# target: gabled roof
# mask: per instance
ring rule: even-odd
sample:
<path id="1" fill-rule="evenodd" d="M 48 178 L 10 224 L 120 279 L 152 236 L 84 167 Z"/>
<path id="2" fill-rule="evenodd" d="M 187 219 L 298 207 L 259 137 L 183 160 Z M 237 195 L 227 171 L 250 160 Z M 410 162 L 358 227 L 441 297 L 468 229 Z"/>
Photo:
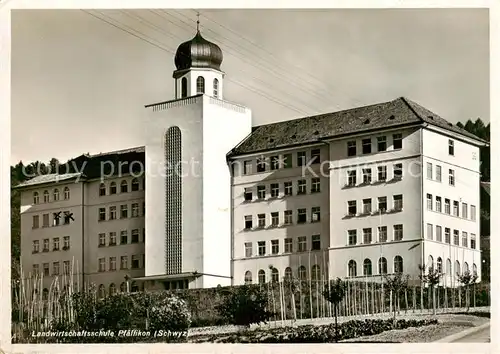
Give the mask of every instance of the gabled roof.
<path id="1" fill-rule="evenodd" d="M 482 143 L 487 143 L 474 135 L 456 126 L 416 103 L 403 97 L 390 101 L 346 110 L 268 124 L 254 127 L 251 134 L 237 146 L 229 152 L 228 157 L 282 148 L 319 142 L 325 139 L 375 130 L 379 130 L 406 125 L 427 123 L 465 136 Z"/>

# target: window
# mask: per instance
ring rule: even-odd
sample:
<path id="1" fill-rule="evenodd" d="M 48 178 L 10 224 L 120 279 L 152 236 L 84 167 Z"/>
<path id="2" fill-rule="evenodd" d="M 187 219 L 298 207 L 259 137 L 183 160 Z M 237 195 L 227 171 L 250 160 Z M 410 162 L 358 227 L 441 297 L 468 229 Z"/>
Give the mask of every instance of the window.
<path id="1" fill-rule="evenodd" d="M 437 259 L 437 269 L 438 273 L 442 274 L 443 272 L 443 264 L 442 259 L 443 258 L 439 257 Z"/>
<path id="2" fill-rule="evenodd" d="M 468 247 L 468 236 L 467 232 L 462 232 L 462 247 Z"/>
<path id="3" fill-rule="evenodd" d="M 311 249 L 314 250 L 320 250 L 321 248 L 321 240 L 320 235 L 312 235 L 312 241 Z"/>
<path id="4" fill-rule="evenodd" d="M 258 199 L 265 199 L 266 193 L 266 187 L 264 186 L 257 186 L 257 195 Z"/>
<path id="5" fill-rule="evenodd" d="M 432 194 L 427 194 L 427 209 L 429 210 L 433 210 L 433 198 Z"/>
<path id="6" fill-rule="evenodd" d="M 67 187 L 65 187 L 64 190 L 64 200 L 69 200 L 70 198 L 70 189 Z"/>
<path id="7" fill-rule="evenodd" d="M 246 271 L 245 273 L 244 280 L 245 285 L 249 285 L 252 284 L 252 273 L 250 271 Z"/>
<path id="8" fill-rule="evenodd" d="M 311 150 L 311 164 L 319 164 L 320 162 L 320 149 L 315 149 Z"/>
<path id="9" fill-rule="evenodd" d="M 348 142 L 347 143 L 347 156 L 356 156 L 357 152 L 356 151 L 356 141 L 350 141 Z"/>
<path id="10" fill-rule="evenodd" d="M 298 183 L 298 194 L 306 194 L 306 190 L 307 186 L 306 184 L 306 180 L 299 180 Z"/>
<path id="11" fill-rule="evenodd" d="M 271 225 L 275 227 L 279 225 L 279 213 L 277 212 L 272 212 L 271 215 Z"/>
<path id="12" fill-rule="evenodd" d="M 44 239 L 43 242 L 43 252 L 48 252 L 49 250 L 49 239 Z"/>
<path id="13" fill-rule="evenodd" d="M 132 255 L 131 260 L 131 269 L 138 269 L 140 268 L 139 263 L 139 256 L 137 255 Z"/>
<path id="14" fill-rule="evenodd" d="M 363 231 L 363 244 L 368 244 L 372 243 L 372 229 L 370 228 L 364 228 Z"/>
<path id="15" fill-rule="evenodd" d="M 33 274 L 39 274 L 39 265 L 37 264 L 33 264 Z"/>
<path id="16" fill-rule="evenodd" d="M 99 258 L 98 263 L 98 271 L 100 272 L 104 272 L 105 270 L 105 258 Z"/>
<path id="17" fill-rule="evenodd" d="M 301 209 L 298 209 L 298 223 L 306 223 L 307 221 L 307 213 L 305 208 Z"/>
<path id="18" fill-rule="evenodd" d="M 265 241 L 258 241 L 258 255 L 260 256 L 264 256 L 266 253 L 266 248 Z"/>
<path id="19" fill-rule="evenodd" d="M 247 242 L 244 244 L 245 250 L 245 257 L 252 257 L 253 253 L 252 247 L 252 243 L 251 242 Z"/>
<path id="20" fill-rule="evenodd" d="M 450 244 L 451 242 L 450 228 L 445 228 L 445 243 Z"/>
<path id="21" fill-rule="evenodd" d="M 117 243 L 117 241 L 116 232 L 110 232 L 109 235 L 109 246 L 116 245 Z"/>
<path id="22" fill-rule="evenodd" d="M 398 164 L 394 164 L 393 175 L 394 173 L 394 179 L 398 180 L 402 179 L 403 175 L 403 167 L 401 163 L 396 163 Z"/>
<path id="23" fill-rule="evenodd" d="M 298 252 L 305 252 L 307 247 L 307 240 L 306 236 L 301 236 L 299 237 L 298 238 Z"/>
<path id="24" fill-rule="evenodd" d="M 476 264 L 473 264 L 473 275 L 477 275 L 477 268 Z"/>
<path id="25" fill-rule="evenodd" d="M 320 178 L 312 178 L 311 189 L 311 193 L 316 193 L 320 192 Z"/>
<path id="26" fill-rule="evenodd" d="M 321 276 L 320 269 L 319 265 L 315 264 L 317 265 L 313 265 L 311 269 L 311 280 L 318 281 L 320 280 Z"/>
<path id="27" fill-rule="evenodd" d="M 450 169 L 449 170 L 449 185 L 454 186 L 455 184 L 455 177 L 454 170 Z"/>
<path id="28" fill-rule="evenodd" d="M 372 200 L 370 199 L 363 199 L 363 213 L 366 214 L 370 214 L 372 211 Z"/>
<path id="29" fill-rule="evenodd" d="M 244 161 L 243 170 L 243 174 L 246 175 L 251 173 L 251 161 L 247 160 L 248 161 Z"/>
<path id="30" fill-rule="evenodd" d="M 362 142 L 362 153 L 365 154 L 370 154 L 372 151 L 372 143 L 370 138 L 366 139 L 363 139 Z"/>
<path id="31" fill-rule="evenodd" d="M 259 214 L 257 215 L 258 221 L 258 227 L 260 228 L 264 228 L 266 224 L 266 218 L 265 214 Z"/>
<path id="32" fill-rule="evenodd" d="M 298 269 L 298 276 L 300 280 L 306 280 L 307 276 L 307 271 L 305 267 L 306 266 L 300 266 Z"/>
<path id="33" fill-rule="evenodd" d="M 121 183 L 120 187 L 121 193 L 127 193 L 128 191 L 128 182 L 125 180 L 124 179 Z"/>
<path id="34" fill-rule="evenodd" d="M 120 244 L 127 244 L 128 242 L 128 234 L 127 230 L 122 230 L 120 233 Z"/>
<path id="35" fill-rule="evenodd" d="M 33 204 L 39 204 L 39 196 L 38 192 L 34 192 L 33 195 Z"/>
<path id="36" fill-rule="evenodd" d="M 377 142 L 378 152 L 382 152 L 387 150 L 387 141 L 386 136 L 379 136 L 381 137 L 377 137 Z"/>
<path id="37" fill-rule="evenodd" d="M 53 226 L 59 226 L 60 224 L 60 216 L 61 212 L 56 212 L 58 213 L 53 213 Z"/>
<path id="38" fill-rule="evenodd" d="M 49 263 L 43 263 L 43 275 L 45 276 L 49 276 L 50 274 L 50 267 Z"/>
<path id="39" fill-rule="evenodd" d="M 297 153 L 297 166 L 305 166 L 306 164 L 306 152 L 305 152 L 302 151 Z"/>
<path id="40" fill-rule="evenodd" d="M 442 210 L 442 203 L 441 205 L 442 200 L 440 196 L 436 196 L 436 210 L 437 212 L 441 212 Z"/>
<path id="41" fill-rule="evenodd" d="M 311 210 L 311 222 L 316 222 L 320 221 L 320 207 L 313 207 Z"/>
<path id="42" fill-rule="evenodd" d="M 279 197 L 279 185 L 278 183 L 275 183 L 271 184 L 271 197 L 273 198 L 275 198 Z"/>
<path id="43" fill-rule="evenodd" d="M 394 259 L 394 272 L 397 273 L 403 273 L 403 260 L 401 256 L 396 256 Z"/>
<path id="44" fill-rule="evenodd" d="M 379 274 L 387 274 L 387 261 L 385 257 L 380 257 L 378 263 L 378 270 Z"/>
<path id="45" fill-rule="evenodd" d="M 121 256 L 120 261 L 120 269 L 128 269 L 128 257 L 126 256 Z"/>
<path id="46" fill-rule="evenodd" d="M 442 181 L 442 177 L 441 166 L 437 165 L 436 166 L 436 181 L 440 182 Z"/>
<path id="47" fill-rule="evenodd" d="M 270 160 L 271 162 L 271 170 L 278 170 L 280 167 L 280 161 L 279 156 L 271 156 Z"/>
<path id="48" fill-rule="evenodd" d="M 200 76 L 199 76 L 196 81 L 197 93 L 198 94 L 204 94 L 205 92 L 205 81 L 204 77 Z"/>
<path id="49" fill-rule="evenodd" d="M 53 275 L 59 275 L 60 271 L 60 263 L 58 262 L 53 262 Z"/>
<path id="50" fill-rule="evenodd" d="M 187 97 L 187 78 L 185 77 L 181 79 L 181 98 L 183 98 Z"/>
<path id="51" fill-rule="evenodd" d="M 42 226 L 45 227 L 49 227 L 49 214 L 43 214 L 43 218 L 42 222 L 43 222 Z"/>
<path id="52" fill-rule="evenodd" d="M 293 214 L 291 210 L 285 210 L 284 213 L 284 223 L 288 225 L 293 223 Z"/>
<path id="53" fill-rule="evenodd" d="M 459 230 L 453 230 L 454 241 L 454 245 L 458 246 L 459 244 Z"/>
<path id="54" fill-rule="evenodd" d="M 401 149 L 402 149 L 403 141 L 402 134 L 393 134 L 393 146 L 394 150 Z"/>
<path id="55" fill-rule="evenodd" d="M 348 263 L 348 275 L 349 277 L 353 277 L 357 276 L 357 266 L 355 261 L 354 260 L 350 260 Z"/>
<path id="56" fill-rule="evenodd" d="M 50 200 L 49 192 L 46 190 L 43 195 L 44 197 L 44 203 L 48 203 Z"/>
<path id="57" fill-rule="evenodd" d="M 279 252 L 279 240 L 271 240 L 271 253 L 274 254 L 278 254 Z"/>
<path id="58" fill-rule="evenodd" d="M 284 182 L 284 190 L 285 196 L 291 196 L 293 193 L 292 186 L 292 182 Z"/>
<path id="59" fill-rule="evenodd" d="M 476 221 L 476 207 L 473 205 L 471 205 L 471 219 L 472 221 Z"/>
<path id="60" fill-rule="evenodd" d="M 378 238 L 379 242 L 386 242 L 387 240 L 387 226 L 379 226 L 378 229 Z"/>
<path id="61" fill-rule="evenodd" d="M 128 216 L 128 205 L 121 205 L 120 208 L 120 218 L 127 218 Z"/>
<path id="62" fill-rule="evenodd" d="M 383 213 L 384 212 L 387 210 L 387 197 L 378 197 L 378 211 Z"/>
<path id="63" fill-rule="evenodd" d="M 369 169 L 363 169 L 363 183 L 366 184 L 370 184 L 372 180 L 372 172 L 371 168 L 367 168 Z"/>
<path id="64" fill-rule="evenodd" d="M 441 242 L 442 242 L 442 227 L 437 225 L 436 228 L 436 241 Z"/>
<path id="65" fill-rule="evenodd" d="M 131 213 L 131 217 L 138 217 L 139 215 L 139 204 L 137 203 L 133 203 L 132 206 Z"/>
<path id="66" fill-rule="evenodd" d="M 265 284 L 266 280 L 265 271 L 261 269 L 262 270 L 259 270 L 258 274 L 258 278 L 259 284 Z"/>
<path id="67" fill-rule="evenodd" d="M 466 219 L 468 218 L 468 207 L 467 203 L 462 203 L 462 217 Z"/>
<path id="68" fill-rule="evenodd" d="M 117 219 L 117 215 L 116 206 L 111 206 L 109 212 L 109 219 L 112 220 L 113 220 Z"/>
<path id="69" fill-rule="evenodd" d="M 351 216 L 355 216 L 357 212 L 357 205 L 356 201 L 348 201 L 348 215 Z"/>
<path id="70" fill-rule="evenodd" d="M 394 225 L 394 241 L 401 241 L 403 238 L 403 225 L 401 224 L 397 224 L 399 225 Z"/>
<path id="71" fill-rule="evenodd" d="M 291 168 L 292 166 L 292 154 L 286 154 L 284 155 L 283 156 L 283 161 L 284 168 Z"/>
<path id="72" fill-rule="evenodd" d="M 139 229 L 133 229 L 131 232 L 131 243 L 139 243 Z"/>
<path id="73" fill-rule="evenodd" d="M 372 264 L 371 260 L 367 259 L 365 259 L 363 265 L 363 275 L 367 276 L 371 276 L 372 274 Z"/>
<path id="74" fill-rule="evenodd" d="M 39 246 L 40 248 L 39 242 L 38 240 L 34 240 L 33 243 L 33 249 L 32 253 L 38 253 L 39 251 Z"/>
<path id="75" fill-rule="evenodd" d="M 109 288 L 109 292 L 110 296 L 111 296 L 115 295 L 117 291 L 116 290 L 116 286 L 113 282 L 112 284 L 110 284 Z"/>
<path id="76" fill-rule="evenodd" d="M 265 172 L 266 170 L 266 161 L 265 157 L 260 157 L 258 158 L 257 159 L 257 172 Z"/>
<path id="77" fill-rule="evenodd" d="M 64 236 L 63 239 L 63 250 L 69 250 L 70 248 L 70 236 Z"/>
<path id="78" fill-rule="evenodd" d="M 116 257 L 110 257 L 109 262 L 109 270 L 111 271 L 115 271 L 116 269 Z"/>
<path id="79" fill-rule="evenodd" d="M 111 182 L 110 185 L 110 194 L 113 195 L 117 193 L 117 187 L 115 182 Z"/>
<path id="80" fill-rule="evenodd" d="M 250 215 L 246 215 L 244 219 L 245 219 L 245 229 L 251 229 L 252 227 L 252 216 Z"/>
<path id="81" fill-rule="evenodd" d="M 59 198 L 60 194 L 58 189 L 54 189 L 53 193 L 53 197 L 54 201 L 59 201 Z"/>
<path id="82" fill-rule="evenodd" d="M 455 273 L 456 275 L 460 275 L 461 274 L 460 267 L 460 262 L 457 260 L 455 263 Z"/>
<path id="83" fill-rule="evenodd" d="M 454 216 L 458 217 L 459 215 L 459 203 L 458 201 L 454 201 L 453 204 L 453 216 Z"/>
<path id="84" fill-rule="evenodd" d="M 475 234 L 471 234 L 471 239 L 470 248 L 472 249 L 476 249 L 476 236 Z"/>
<path id="85" fill-rule="evenodd" d="M 451 213 L 450 208 L 450 201 L 449 199 L 445 199 L 445 212 L 446 214 L 450 214 Z"/>
<path id="86" fill-rule="evenodd" d="M 106 194 L 106 187 L 104 183 L 101 183 L 99 187 L 99 196 L 105 196 Z"/>
<path id="87" fill-rule="evenodd" d="M 293 247 L 292 238 L 285 238 L 284 241 L 284 252 L 287 253 L 292 253 L 293 251 Z"/>
<path id="88" fill-rule="evenodd" d="M 105 233 L 101 233 L 97 236 L 99 236 L 99 241 L 98 246 L 101 247 L 106 245 L 106 237 Z"/>
<path id="89" fill-rule="evenodd" d="M 217 78 L 216 77 L 213 81 L 213 96 L 217 98 L 218 98 L 219 94 L 218 96 L 219 90 L 219 82 Z"/>
<path id="90" fill-rule="evenodd" d="M 348 230 L 348 245 L 356 245 L 357 243 L 357 230 Z"/>
<path id="91" fill-rule="evenodd" d="M 99 212 L 98 221 L 105 221 L 106 219 L 106 213 L 105 208 L 99 208 Z"/>
<path id="92" fill-rule="evenodd" d="M 427 162 L 427 178 L 432 180 L 432 177 L 433 167 L 432 163 Z"/>
<path id="93" fill-rule="evenodd" d="M 252 192 L 251 188 L 245 188 L 244 193 L 244 200 L 247 201 L 251 201 L 252 199 Z"/>
<path id="94" fill-rule="evenodd" d="M 39 215 L 34 215 L 32 218 L 32 228 L 34 229 L 39 228 Z"/>
<path id="95" fill-rule="evenodd" d="M 433 225 L 429 223 L 427 225 L 427 237 L 429 240 L 433 240 Z"/>
<path id="96" fill-rule="evenodd" d="M 451 264 L 451 260 L 448 258 L 446 262 L 446 274 L 451 276 L 452 274 Z"/>
<path id="97" fill-rule="evenodd" d="M 394 207 L 395 211 L 401 211 L 403 208 L 403 195 L 394 195 L 393 198 Z"/>
<path id="98" fill-rule="evenodd" d="M 385 166 L 379 166 L 378 169 L 378 180 L 379 182 L 383 182 L 386 181 L 387 177 L 387 167 Z"/>
<path id="99" fill-rule="evenodd" d="M 464 270 L 463 268 L 464 274 L 469 272 L 469 267 L 467 262 L 464 262 Z"/>
<path id="100" fill-rule="evenodd" d="M 449 140 L 448 143 L 448 147 L 449 155 L 454 156 L 454 142 L 453 140 Z"/>
<path id="101" fill-rule="evenodd" d="M 131 186 L 131 190 L 134 191 L 139 191 L 139 182 L 137 178 L 134 178 L 132 181 Z"/>
<path id="102" fill-rule="evenodd" d="M 348 180 L 348 186 L 355 186 L 357 182 L 356 180 L 357 174 L 356 175 L 356 170 L 352 170 L 347 172 Z"/>

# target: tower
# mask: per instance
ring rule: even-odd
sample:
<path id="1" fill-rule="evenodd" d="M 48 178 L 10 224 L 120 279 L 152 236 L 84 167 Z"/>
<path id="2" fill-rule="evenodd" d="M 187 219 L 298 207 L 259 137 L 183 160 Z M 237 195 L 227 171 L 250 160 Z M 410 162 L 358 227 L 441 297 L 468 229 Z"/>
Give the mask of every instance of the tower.
<path id="1" fill-rule="evenodd" d="M 195 37 L 178 47 L 175 57 L 176 69 L 173 74 L 175 89 L 175 99 L 146 106 L 148 113 L 146 125 L 146 201 L 145 280 L 153 280 L 157 288 L 195 288 L 231 284 L 231 179 L 226 160 L 226 154 L 238 143 L 251 132 L 251 112 L 248 108 L 223 100 L 223 83 L 224 75 L 220 67 L 223 59 L 222 50 L 215 44 L 203 38 L 198 28 Z"/>

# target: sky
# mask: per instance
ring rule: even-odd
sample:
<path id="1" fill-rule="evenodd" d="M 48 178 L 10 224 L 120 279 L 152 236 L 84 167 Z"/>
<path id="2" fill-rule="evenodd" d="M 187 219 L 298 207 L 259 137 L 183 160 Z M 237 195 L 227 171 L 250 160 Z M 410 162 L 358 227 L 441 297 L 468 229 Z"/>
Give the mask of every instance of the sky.
<path id="1" fill-rule="evenodd" d="M 398 9 L 230 10 L 200 9 L 200 27 L 202 35 L 220 46 L 225 57 L 221 69 L 226 73 L 224 99 L 250 107 L 254 125 L 258 125 L 388 101 L 404 95 L 453 123 L 479 118 L 489 123 L 489 22 L 487 9 Z M 174 53 L 179 44 L 192 38 L 196 31 L 196 10 L 129 10 L 12 10 L 11 92 L 12 134 L 11 163 L 49 160 L 54 156 L 62 162 L 87 152 L 91 154 L 144 145 L 146 112 L 144 105 L 173 99 Z"/>

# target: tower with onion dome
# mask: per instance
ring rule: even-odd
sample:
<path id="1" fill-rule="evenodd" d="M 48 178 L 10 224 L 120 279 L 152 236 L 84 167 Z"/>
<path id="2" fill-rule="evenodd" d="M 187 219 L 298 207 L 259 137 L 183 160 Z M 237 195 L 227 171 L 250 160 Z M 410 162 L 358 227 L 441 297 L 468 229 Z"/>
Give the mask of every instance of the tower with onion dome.
<path id="1" fill-rule="evenodd" d="M 175 67 L 173 74 L 175 93 L 174 99 L 147 105 L 146 136 L 146 198 L 145 277 L 145 287 L 162 289 L 211 287 L 231 284 L 231 179 L 225 155 L 251 132 L 251 111 L 244 106 L 223 100 L 223 86 L 224 73 L 221 69 L 223 54 L 221 48 L 203 37 L 198 25 L 195 36 L 190 40 L 179 45 L 174 59 Z"/>

